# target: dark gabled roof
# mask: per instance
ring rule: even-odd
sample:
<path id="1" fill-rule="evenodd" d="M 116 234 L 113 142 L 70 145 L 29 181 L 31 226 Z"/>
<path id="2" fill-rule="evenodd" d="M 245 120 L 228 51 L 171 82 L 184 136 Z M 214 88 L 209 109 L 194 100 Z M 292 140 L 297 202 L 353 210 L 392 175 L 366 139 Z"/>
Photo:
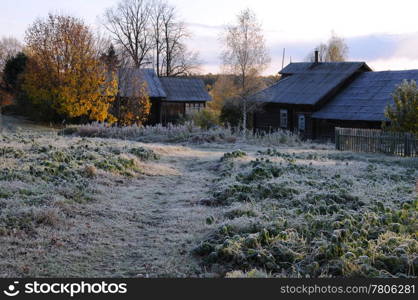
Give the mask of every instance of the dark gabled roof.
<path id="1" fill-rule="evenodd" d="M 137 91 L 139 86 L 145 81 L 147 89 L 148 95 L 153 98 L 165 98 L 166 94 L 163 88 L 159 79 L 153 69 L 124 68 L 120 68 L 118 72 L 119 93 L 121 97 L 129 97 L 134 96 Z"/>
<path id="2" fill-rule="evenodd" d="M 393 99 L 392 95 L 396 88 L 405 79 L 418 81 L 418 70 L 409 70 L 407 71 L 397 71 L 367 72 L 362 74 L 345 89 L 319 111 L 313 114 L 313 118 L 326 119 L 345 120 L 368 121 L 382 121 L 386 120 L 384 115 L 385 109 L 388 104 L 393 104 Z"/>
<path id="3" fill-rule="evenodd" d="M 204 83 L 201 79 L 165 77 L 158 77 L 153 69 L 123 68 L 118 71 L 119 96 L 124 97 L 132 97 L 138 92 L 141 85 L 145 80 L 148 94 L 152 98 L 160 98 L 166 101 L 180 101 L 184 102 L 211 101 L 211 98 L 206 89 Z"/>
<path id="4" fill-rule="evenodd" d="M 254 100 L 262 102 L 291 104 L 314 105 L 326 97 L 342 84 L 355 73 L 359 71 L 370 71 L 371 69 L 363 62 L 339 62 L 337 63 L 291 63 L 279 73 L 285 77 L 273 85 L 253 96 Z"/>
<path id="5" fill-rule="evenodd" d="M 204 82 L 200 79 L 184 78 L 164 77 L 159 78 L 166 93 L 166 101 L 180 101 L 184 102 L 199 101 L 210 101 L 212 100 L 205 87 Z"/>
<path id="6" fill-rule="evenodd" d="M 313 71 L 317 73 L 328 73 L 332 72 L 343 73 L 351 73 L 355 70 L 365 67 L 368 71 L 372 71 L 365 62 L 329 62 L 321 63 L 303 62 L 298 63 L 291 63 L 278 73 L 284 75 L 289 75 L 305 73 L 309 72 L 309 73 Z"/>

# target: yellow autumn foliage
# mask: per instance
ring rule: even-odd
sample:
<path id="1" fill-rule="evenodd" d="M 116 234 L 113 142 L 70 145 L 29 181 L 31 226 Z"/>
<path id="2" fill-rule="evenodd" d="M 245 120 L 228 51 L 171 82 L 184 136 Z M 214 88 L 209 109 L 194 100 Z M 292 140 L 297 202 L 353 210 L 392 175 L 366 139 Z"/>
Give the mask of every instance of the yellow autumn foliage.
<path id="1" fill-rule="evenodd" d="M 140 126 L 145 124 L 148 120 L 151 110 L 151 102 L 148 95 L 145 81 L 142 83 L 138 84 L 138 91 L 135 96 L 122 99 L 120 99 L 120 110 L 118 116 L 118 121 L 119 125 L 126 126 L 134 125 L 135 124 Z"/>
<path id="2" fill-rule="evenodd" d="M 30 58 L 24 76 L 23 88 L 31 101 L 41 107 L 52 108 L 56 113 L 65 118 L 74 118 L 86 115 L 90 120 L 113 122 L 117 120 L 108 112 L 117 90 L 117 83 L 114 74 L 109 74 L 99 59 L 99 54 L 95 44 L 95 38 L 86 25 L 80 20 L 72 17 L 50 14 L 46 20 L 38 20 L 27 30 L 26 41 L 27 47 Z"/>

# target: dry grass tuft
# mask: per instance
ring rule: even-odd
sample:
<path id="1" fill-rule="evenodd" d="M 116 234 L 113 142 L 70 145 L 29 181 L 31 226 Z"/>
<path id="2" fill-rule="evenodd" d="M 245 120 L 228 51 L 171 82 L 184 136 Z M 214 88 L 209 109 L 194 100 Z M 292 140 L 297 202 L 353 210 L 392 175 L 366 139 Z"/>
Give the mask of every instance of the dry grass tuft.
<path id="1" fill-rule="evenodd" d="M 90 178 L 95 178 L 97 175 L 97 169 L 96 167 L 92 165 L 89 165 L 85 167 L 84 171 L 86 175 Z"/>
<path id="2" fill-rule="evenodd" d="M 78 126 L 69 126 L 60 132 L 64 135 L 74 135 L 82 137 L 94 137 L 120 139 L 132 140 L 144 142 L 153 142 L 202 144 L 221 143 L 230 143 L 232 144 L 242 142 L 253 144 L 268 146 L 297 146 L 302 144 L 301 138 L 291 132 L 280 130 L 270 133 L 258 133 L 254 134 L 250 131 L 246 131 L 246 137 L 241 131 L 233 130 L 230 128 L 218 127 L 207 130 L 199 127 L 190 122 L 183 125 L 172 125 L 164 126 L 160 125 L 140 127 L 135 125 L 128 127 L 112 127 L 105 124 L 93 123 L 93 124 Z"/>

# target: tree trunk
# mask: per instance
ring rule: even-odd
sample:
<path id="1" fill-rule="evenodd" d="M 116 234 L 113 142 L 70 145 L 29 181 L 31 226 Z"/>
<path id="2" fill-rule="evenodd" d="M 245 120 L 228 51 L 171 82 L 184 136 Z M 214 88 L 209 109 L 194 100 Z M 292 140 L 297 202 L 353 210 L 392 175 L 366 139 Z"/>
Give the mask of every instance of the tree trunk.
<path id="1" fill-rule="evenodd" d="M 3 123 L 2 120 L 3 122 L 2 117 L 2 107 L 0 104 L 0 132 L 3 132 Z"/>
<path id="2" fill-rule="evenodd" d="M 241 92 L 243 96 L 243 135 L 244 139 L 246 139 L 247 121 L 247 107 L 246 88 L 246 74 L 245 69 L 243 69 L 241 74 L 242 86 L 242 90 Z"/>
<path id="3" fill-rule="evenodd" d="M 247 124 L 247 101 L 245 97 L 243 100 L 243 135 L 244 139 L 246 138 Z"/>

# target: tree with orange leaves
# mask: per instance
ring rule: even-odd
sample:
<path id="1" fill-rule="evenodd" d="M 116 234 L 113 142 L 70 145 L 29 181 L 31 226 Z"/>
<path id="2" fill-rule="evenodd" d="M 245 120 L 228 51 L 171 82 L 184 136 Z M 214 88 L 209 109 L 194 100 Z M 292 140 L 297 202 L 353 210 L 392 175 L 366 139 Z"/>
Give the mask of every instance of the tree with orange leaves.
<path id="1" fill-rule="evenodd" d="M 117 115 L 118 120 L 118 124 L 122 126 L 128 126 L 136 124 L 140 126 L 147 122 L 151 111 L 151 103 L 147 92 L 146 83 L 142 82 L 137 84 L 137 90 L 134 96 L 118 99 L 119 103 L 119 111 Z"/>
<path id="2" fill-rule="evenodd" d="M 115 118 L 108 112 L 117 90 L 117 84 L 100 59 L 100 51 L 97 46 L 95 37 L 88 27 L 79 19 L 68 16 L 51 14 L 45 19 L 39 19 L 27 30 L 26 37 L 27 52 L 30 57 L 23 78 L 23 88 L 32 103 L 48 111 L 52 110 L 63 119 L 69 118 L 86 117 L 91 120 L 100 121 L 114 122 Z"/>

